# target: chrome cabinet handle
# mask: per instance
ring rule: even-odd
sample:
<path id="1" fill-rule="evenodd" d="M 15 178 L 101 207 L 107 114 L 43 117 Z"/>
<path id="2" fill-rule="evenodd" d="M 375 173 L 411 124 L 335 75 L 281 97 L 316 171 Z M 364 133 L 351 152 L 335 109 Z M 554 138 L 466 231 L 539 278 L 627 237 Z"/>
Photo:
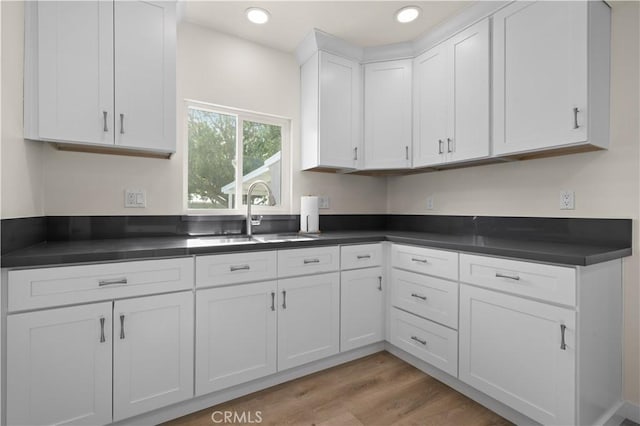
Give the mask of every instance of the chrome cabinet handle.
<path id="1" fill-rule="evenodd" d="M 411 296 L 415 298 L 422 299 L 420 300 L 426 301 L 428 297 L 414 293 L 412 293 Z"/>
<path id="2" fill-rule="evenodd" d="M 577 129 L 579 128 L 578 121 L 578 115 L 579 109 L 576 107 L 573 108 L 574 120 L 574 124 L 573 129 Z"/>
<path id="3" fill-rule="evenodd" d="M 244 265 L 240 265 L 230 266 L 230 272 L 233 272 L 243 270 L 250 270 L 250 265 L 246 264 Z"/>
<path id="4" fill-rule="evenodd" d="M 562 350 L 566 350 L 567 346 L 565 341 L 565 337 L 566 325 L 562 324 L 560 325 L 561 335 L 561 340 L 560 349 Z"/>
<path id="5" fill-rule="evenodd" d="M 425 259 L 413 258 L 411 258 L 411 261 L 416 262 L 427 264 L 429 262 Z"/>
<path id="6" fill-rule="evenodd" d="M 120 133 L 123 134 L 125 133 L 124 128 L 124 114 L 120 114 Z"/>
<path id="7" fill-rule="evenodd" d="M 371 257 L 371 255 L 357 255 L 357 259 L 359 260 L 366 259 L 370 259 Z"/>
<path id="8" fill-rule="evenodd" d="M 451 138 L 447 138 L 447 153 L 451 153 L 453 152 L 452 145 L 452 140 Z"/>
<path id="9" fill-rule="evenodd" d="M 316 258 L 314 259 L 304 259 L 304 264 L 311 264 L 320 263 L 320 260 Z"/>
<path id="10" fill-rule="evenodd" d="M 100 343 L 104 343 L 106 341 L 104 331 L 105 318 L 103 317 L 99 318 L 101 330 L 100 339 Z"/>
<path id="11" fill-rule="evenodd" d="M 357 153 L 358 149 L 356 146 L 354 149 L 354 161 L 357 161 L 358 160 L 358 156 Z"/>
<path id="12" fill-rule="evenodd" d="M 421 344 L 426 346 L 427 343 L 426 340 L 423 340 L 415 336 L 411 336 L 411 339 L 420 343 L 421 343 Z"/>
<path id="13" fill-rule="evenodd" d="M 495 276 L 498 278 L 504 278 L 519 281 L 520 279 L 520 277 L 516 275 L 508 275 L 496 272 Z"/>
<path id="14" fill-rule="evenodd" d="M 128 278 L 124 277 L 122 278 L 99 280 L 98 284 L 101 288 L 103 286 L 114 285 L 123 284 L 127 284 L 127 279 Z"/>
<path id="15" fill-rule="evenodd" d="M 120 339 L 125 339 L 125 333 L 124 326 L 125 316 L 126 315 L 122 314 L 120 316 L 120 324 L 121 328 L 120 333 Z"/>
<path id="16" fill-rule="evenodd" d="M 104 132 L 108 132 L 108 125 L 107 123 L 108 113 L 107 111 L 103 111 L 103 130 Z"/>
<path id="17" fill-rule="evenodd" d="M 275 292 L 271 292 L 271 311 L 275 311 Z"/>
<path id="18" fill-rule="evenodd" d="M 378 279 L 378 290 L 381 291 L 382 291 L 382 276 L 379 276 Z"/>
<path id="19" fill-rule="evenodd" d="M 406 160 L 409 160 L 409 147 L 407 146 L 405 146 L 405 156 Z"/>
<path id="20" fill-rule="evenodd" d="M 284 309 L 286 309 L 286 290 L 283 290 L 282 292 L 283 296 L 283 300 L 282 307 Z"/>
<path id="21" fill-rule="evenodd" d="M 444 152 L 444 141 L 442 139 L 438 139 L 438 154 L 443 154 Z"/>

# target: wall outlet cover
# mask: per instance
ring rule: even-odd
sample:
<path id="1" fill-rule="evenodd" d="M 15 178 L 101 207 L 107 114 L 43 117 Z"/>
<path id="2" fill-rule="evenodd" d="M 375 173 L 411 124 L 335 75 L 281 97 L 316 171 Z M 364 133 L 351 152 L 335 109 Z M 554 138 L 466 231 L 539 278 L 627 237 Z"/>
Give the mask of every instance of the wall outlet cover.
<path id="1" fill-rule="evenodd" d="M 433 210 L 434 208 L 434 197 L 433 195 L 426 197 L 426 209 L 429 210 Z"/>
<path id="2" fill-rule="evenodd" d="M 142 189 L 125 189 L 125 199 L 124 203 L 126 208 L 146 208 L 146 192 Z"/>
<path id="3" fill-rule="evenodd" d="M 570 190 L 560 190 L 560 197 L 559 202 L 561 210 L 571 210 L 575 209 L 575 195 L 574 191 Z"/>
<path id="4" fill-rule="evenodd" d="M 318 196 L 318 205 L 319 209 L 329 209 L 330 207 L 330 200 L 329 196 Z"/>

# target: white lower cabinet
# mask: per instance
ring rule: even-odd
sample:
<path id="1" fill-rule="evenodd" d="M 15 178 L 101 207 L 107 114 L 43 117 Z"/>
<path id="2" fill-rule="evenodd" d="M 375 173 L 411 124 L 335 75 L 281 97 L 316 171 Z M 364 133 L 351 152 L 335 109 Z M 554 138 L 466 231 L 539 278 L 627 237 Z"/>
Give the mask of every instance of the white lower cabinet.
<path id="1" fill-rule="evenodd" d="M 340 276 L 338 272 L 278 280 L 278 370 L 284 370 L 339 353 L 340 329 Z"/>
<path id="2" fill-rule="evenodd" d="M 193 294 L 189 291 L 177 293 L 10 315 L 7 319 L 7 423 L 36 425 L 45 424 L 107 424 L 193 397 Z"/>
<path id="3" fill-rule="evenodd" d="M 152 296 L 136 299 L 121 300 L 114 303 L 113 377 L 113 420 L 116 421 L 182 401 L 193 396 L 193 293 L 188 291 L 179 293 Z"/>
<path id="4" fill-rule="evenodd" d="M 341 272 L 340 321 L 340 351 L 346 351 L 384 340 L 384 306 L 383 271 L 381 267 L 377 267 Z"/>
<path id="5" fill-rule="evenodd" d="M 197 291 L 196 301 L 196 395 L 202 395 L 268 375 L 276 372 L 277 338 L 277 316 L 276 305 L 277 281 L 269 281 L 249 284 L 202 290 Z"/>
<path id="6" fill-rule="evenodd" d="M 106 424 L 112 421 L 112 338 L 111 330 L 112 302 L 94 304 L 13 315 L 7 316 L 7 425 L 80 424 Z"/>
<path id="7" fill-rule="evenodd" d="M 460 353 L 459 378 L 470 385 L 543 424 L 569 425 L 575 424 L 576 364 L 576 314 L 573 310 L 462 284 L 460 292 Z"/>

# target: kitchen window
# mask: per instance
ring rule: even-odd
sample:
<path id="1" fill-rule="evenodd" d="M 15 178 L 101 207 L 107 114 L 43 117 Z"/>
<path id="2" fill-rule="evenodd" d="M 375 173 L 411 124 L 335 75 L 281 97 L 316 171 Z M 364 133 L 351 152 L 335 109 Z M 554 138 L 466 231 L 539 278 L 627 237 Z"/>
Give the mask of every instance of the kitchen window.
<path id="1" fill-rule="evenodd" d="M 252 195 L 252 204 L 273 211 L 285 211 L 288 207 L 287 199 L 289 192 L 289 163 L 288 159 L 289 145 L 290 121 L 284 118 L 212 105 L 189 101 L 187 105 L 187 171 L 186 206 L 188 211 L 226 213 L 243 210 L 247 203 L 247 192 L 250 185 L 257 180 L 265 181 L 271 188 L 276 201 L 276 207 L 267 207 L 268 203 L 267 193 L 262 186 L 256 187 Z"/>

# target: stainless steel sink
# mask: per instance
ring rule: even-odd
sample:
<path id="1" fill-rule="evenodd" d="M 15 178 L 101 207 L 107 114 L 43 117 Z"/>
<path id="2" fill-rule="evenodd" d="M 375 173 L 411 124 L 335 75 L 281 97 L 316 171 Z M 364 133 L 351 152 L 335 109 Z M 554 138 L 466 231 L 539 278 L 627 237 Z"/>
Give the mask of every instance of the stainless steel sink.
<path id="1" fill-rule="evenodd" d="M 304 234 L 290 233 L 288 234 L 270 234 L 254 235 L 253 238 L 260 242 L 281 242 L 304 241 L 310 241 L 314 240 L 319 237 L 315 235 Z"/>
<path id="2" fill-rule="evenodd" d="M 201 246 L 224 245 L 251 244 L 253 244 L 260 242 L 249 236 L 230 236 L 203 236 L 195 238 L 189 240 L 189 246 Z"/>

